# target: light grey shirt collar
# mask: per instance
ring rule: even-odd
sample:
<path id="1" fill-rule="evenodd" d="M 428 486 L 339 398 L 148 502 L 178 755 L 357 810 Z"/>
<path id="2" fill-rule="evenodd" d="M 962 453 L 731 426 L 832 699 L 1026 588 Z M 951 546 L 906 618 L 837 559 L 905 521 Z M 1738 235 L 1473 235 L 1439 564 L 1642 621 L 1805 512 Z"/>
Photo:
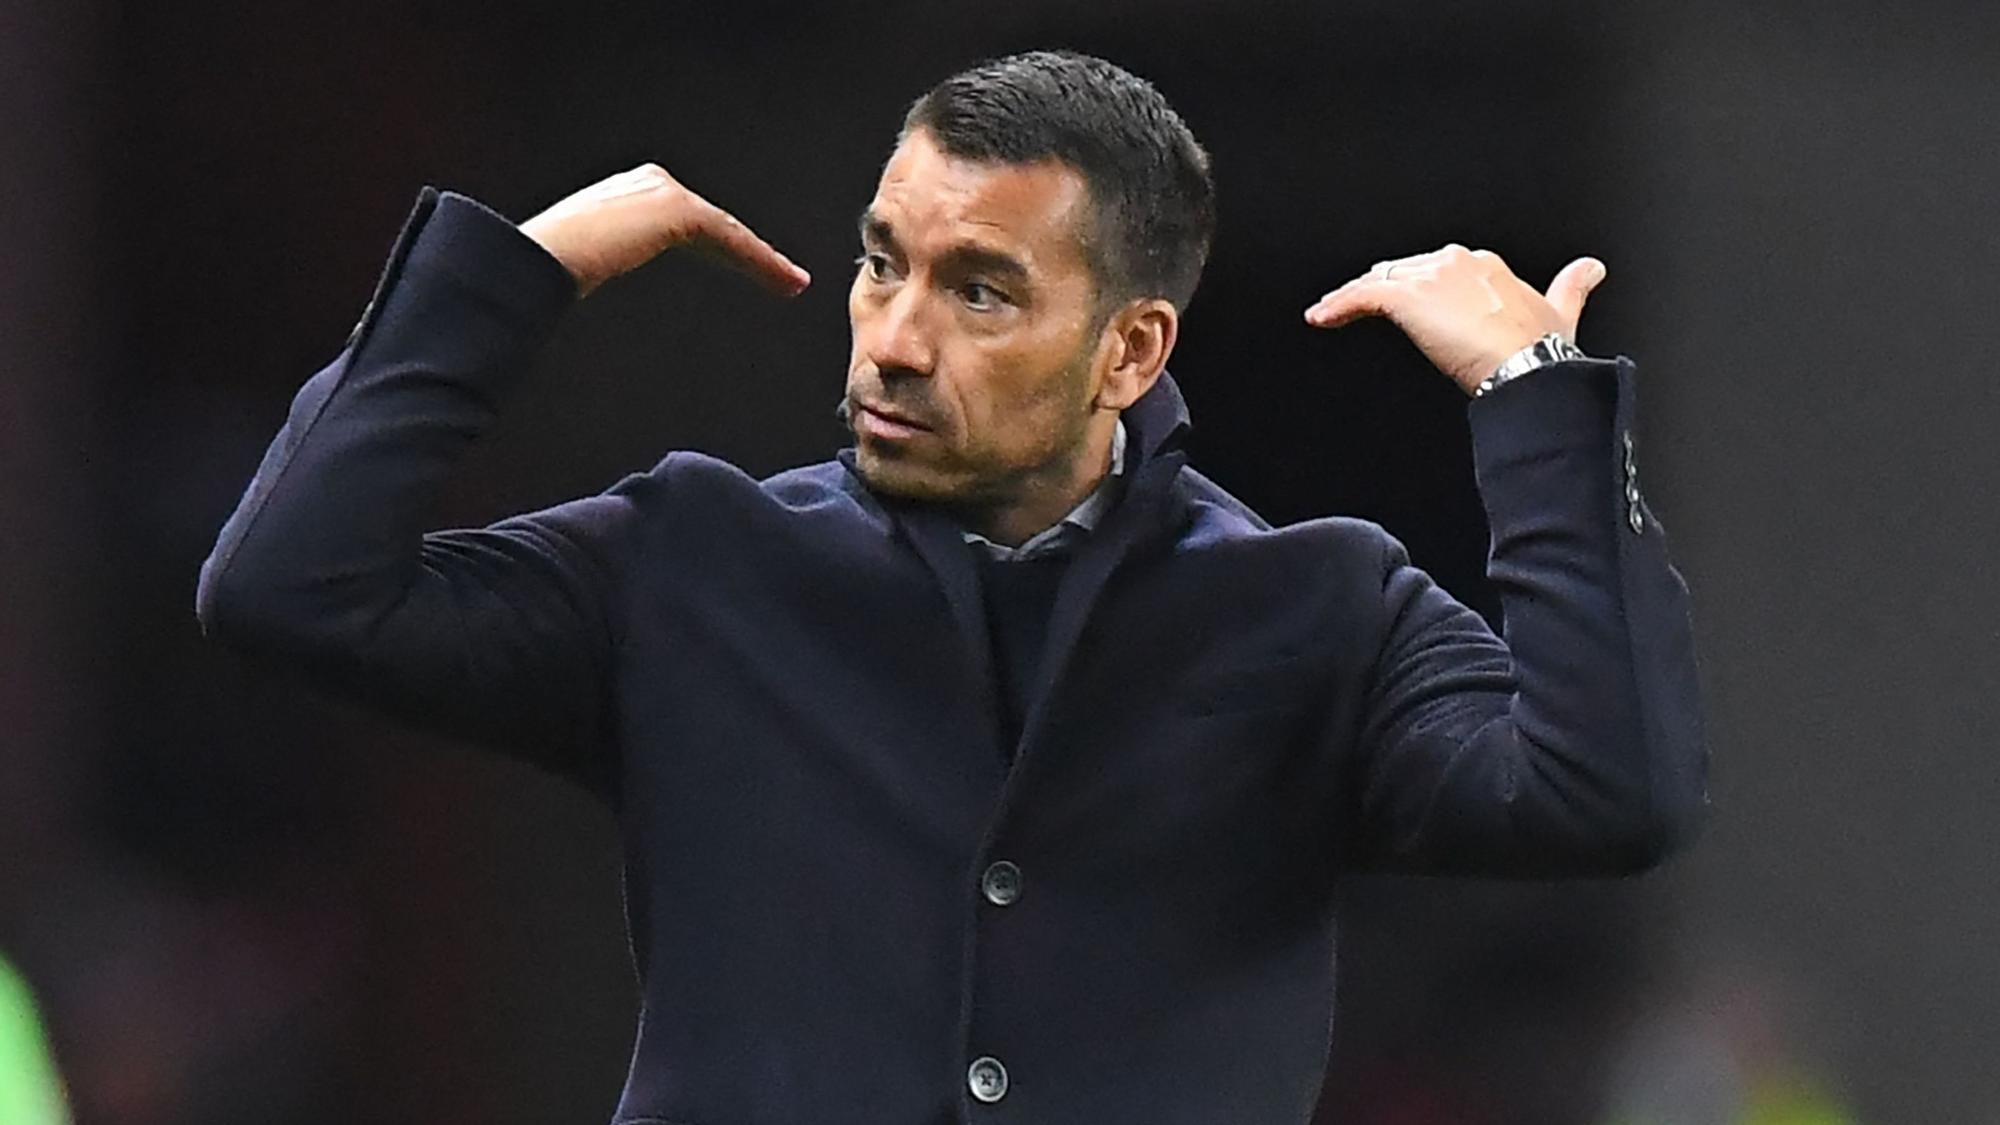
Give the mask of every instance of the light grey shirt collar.
<path id="1" fill-rule="evenodd" d="M 1116 501 L 1118 489 L 1125 467 L 1126 431 L 1122 418 L 1116 422 L 1112 442 L 1110 471 L 1088 495 L 1061 520 L 1016 547 L 1005 546 L 972 531 L 961 531 L 963 541 L 978 546 L 995 560 L 1017 561 L 1041 555 L 1063 547 L 1095 528 Z"/>

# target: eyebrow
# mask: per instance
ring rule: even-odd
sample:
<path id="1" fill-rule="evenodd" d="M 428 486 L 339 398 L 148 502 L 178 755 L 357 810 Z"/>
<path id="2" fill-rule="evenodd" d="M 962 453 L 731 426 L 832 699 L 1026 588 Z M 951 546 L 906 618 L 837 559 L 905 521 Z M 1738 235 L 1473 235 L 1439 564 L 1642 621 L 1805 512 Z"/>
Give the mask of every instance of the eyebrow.
<path id="1" fill-rule="evenodd" d="M 1030 272 L 1025 263 L 1008 253 L 975 243 L 961 242 L 948 247 L 940 257 L 943 262 L 965 272 L 977 272 L 1025 283 L 1030 279 Z M 892 251 L 900 251 L 900 245 L 890 224 L 871 210 L 863 210 L 858 223 L 861 238 L 864 243 L 878 245 Z"/>

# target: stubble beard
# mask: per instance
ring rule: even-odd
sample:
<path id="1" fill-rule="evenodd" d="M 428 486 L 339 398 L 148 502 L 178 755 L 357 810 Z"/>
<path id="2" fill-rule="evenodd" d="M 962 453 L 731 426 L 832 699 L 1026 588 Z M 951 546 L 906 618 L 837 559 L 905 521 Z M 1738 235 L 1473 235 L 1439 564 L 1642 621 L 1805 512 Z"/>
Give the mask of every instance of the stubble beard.
<path id="1" fill-rule="evenodd" d="M 924 458 L 876 451 L 857 435 L 856 467 L 870 491 L 904 500 L 936 504 L 957 509 L 970 518 L 1017 503 L 1035 489 L 1067 485 L 1088 434 L 1090 411 L 1084 408 L 1088 366 L 1094 350 L 1085 346 L 1073 358 L 1058 385 L 1065 400 L 1056 420 L 1067 428 L 1047 450 L 1046 455 L 1027 465 L 984 465 L 955 458 L 943 466 Z"/>

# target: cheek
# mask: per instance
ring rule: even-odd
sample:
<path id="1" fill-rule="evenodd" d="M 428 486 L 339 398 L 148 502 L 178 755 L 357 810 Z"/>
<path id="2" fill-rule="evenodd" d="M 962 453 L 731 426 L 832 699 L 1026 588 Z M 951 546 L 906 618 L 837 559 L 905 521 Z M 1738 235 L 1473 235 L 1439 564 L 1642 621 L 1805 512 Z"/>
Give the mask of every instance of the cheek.
<path id="1" fill-rule="evenodd" d="M 953 395 L 964 422 L 966 449 L 1012 463 L 1040 461 L 1072 442 L 1083 423 L 1084 371 L 1069 355 L 1041 347 L 978 355 L 960 372 L 969 376 Z"/>
<path id="2" fill-rule="evenodd" d="M 867 310 L 860 291 L 860 283 L 858 278 L 850 286 L 847 301 L 847 309 L 850 331 L 850 370 L 861 351 L 861 339 L 866 326 Z"/>

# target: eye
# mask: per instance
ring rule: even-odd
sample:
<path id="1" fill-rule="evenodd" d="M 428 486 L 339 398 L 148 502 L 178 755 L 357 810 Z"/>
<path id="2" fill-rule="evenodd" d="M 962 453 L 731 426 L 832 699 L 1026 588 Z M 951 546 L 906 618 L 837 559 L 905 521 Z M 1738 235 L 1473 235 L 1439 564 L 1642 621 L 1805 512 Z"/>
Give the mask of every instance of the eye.
<path id="1" fill-rule="evenodd" d="M 982 282 L 975 282 L 963 284 L 959 290 L 960 296 L 969 307 L 977 311 L 985 311 L 997 308 L 1010 302 L 1008 296 L 999 290 Z"/>
<path id="2" fill-rule="evenodd" d="M 887 255 L 877 252 L 868 252 L 855 259 L 857 267 L 872 281 L 880 282 L 888 279 L 891 275 L 891 266 Z"/>

